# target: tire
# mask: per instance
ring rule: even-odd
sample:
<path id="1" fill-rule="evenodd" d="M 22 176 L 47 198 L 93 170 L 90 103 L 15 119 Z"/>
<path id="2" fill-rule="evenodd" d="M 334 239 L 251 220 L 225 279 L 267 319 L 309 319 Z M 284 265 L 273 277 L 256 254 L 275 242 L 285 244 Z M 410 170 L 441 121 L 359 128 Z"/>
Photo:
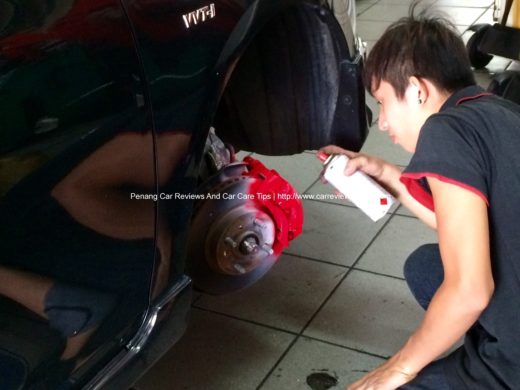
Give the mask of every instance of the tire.
<path id="1" fill-rule="evenodd" d="M 479 48 L 485 33 L 492 26 L 488 25 L 481 25 L 470 38 L 467 43 L 466 46 L 471 64 L 475 69 L 479 69 L 485 67 L 492 60 L 493 56 L 489 54 L 481 52 Z"/>
<path id="2" fill-rule="evenodd" d="M 267 155 L 286 155 L 316 149 L 331 142 L 355 150 L 360 149 L 368 131 L 365 108 L 364 91 L 360 77 L 361 63 L 352 64 L 353 55 L 349 51 L 343 30 L 329 8 L 302 2 L 296 7 L 291 7 L 266 25 L 243 54 L 228 83 L 215 118 L 214 126 L 218 136 L 238 149 L 256 152 Z"/>

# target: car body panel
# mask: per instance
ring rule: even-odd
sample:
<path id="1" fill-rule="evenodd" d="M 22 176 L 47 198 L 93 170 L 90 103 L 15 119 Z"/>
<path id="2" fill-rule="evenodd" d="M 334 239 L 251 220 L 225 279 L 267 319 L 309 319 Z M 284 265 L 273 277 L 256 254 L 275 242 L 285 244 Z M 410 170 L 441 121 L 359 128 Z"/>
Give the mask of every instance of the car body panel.
<path id="1" fill-rule="evenodd" d="M 1 236 L 1 260 L 3 271 L 19 288 L 3 294 L 18 302 L 18 306 L 2 302 L 2 317 L 6 333 L 12 336 L 1 347 L 23 360 L 31 359 L 26 375 L 26 387 L 42 381 L 51 388 L 66 377 L 68 371 L 90 355 L 92 363 L 99 348 L 114 344 L 118 347 L 133 336 L 149 303 L 150 288 L 156 255 L 155 244 L 156 206 L 152 200 L 141 202 L 131 200 L 129 188 L 142 186 L 154 191 L 155 181 L 153 127 L 148 110 L 137 98 L 145 89 L 129 23 L 118 1 L 86 2 L 79 1 L 56 4 L 54 8 L 41 2 L 18 2 L 15 18 L 3 32 L 0 41 L 2 57 L 0 90 L 2 163 Z M 58 328 L 77 316 L 79 330 L 84 326 L 96 331 L 76 346 L 82 352 L 65 359 L 63 354 L 68 344 L 74 344 L 75 335 L 64 337 L 64 329 Z M 36 328 L 50 336 L 22 348 L 23 342 Z M 60 296 L 51 301 L 48 283 L 60 287 Z M 83 304 L 67 301 L 67 295 L 81 294 Z M 13 325 L 28 324 L 26 331 L 13 334 Z M 94 314 L 105 300 L 107 308 L 103 313 Z M 45 326 L 46 320 L 56 315 L 54 326 Z M 52 347 L 54 351 L 52 360 L 46 350 Z M 96 321 L 89 323 L 88 317 L 97 317 Z M 24 295 L 26 291 L 34 295 L 28 298 Z M 45 285 L 37 284 L 42 277 Z"/>

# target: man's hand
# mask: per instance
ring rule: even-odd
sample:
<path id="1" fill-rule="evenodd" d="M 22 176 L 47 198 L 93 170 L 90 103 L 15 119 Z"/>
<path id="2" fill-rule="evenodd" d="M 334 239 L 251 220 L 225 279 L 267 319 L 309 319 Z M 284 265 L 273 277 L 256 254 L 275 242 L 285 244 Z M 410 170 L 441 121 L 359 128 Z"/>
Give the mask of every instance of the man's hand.
<path id="1" fill-rule="evenodd" d="M 376 180 L 381 182 L 383 174 L 384 167 L 390 163 L 372 156 L 354 152 L 344 149 L 334 145 L 327 145 L 319 150 L 329 155 L 332 154 L 343 154 L 350 158 L 344 172 L 346 176 L 349 176 L 358 170 L 362 171 Z"/>
<path id="2" fill-rule="evenodd" d="M 393 390 L 412 380 L 416 375 L 413 373 L 408 372 L 396 362 L 394 357 L 376 369 L 372 371 L 354 383 L 348 386 L 346 390 Z"/>
<path id="3" fill-rule="evenodd" d="M 402 204 L 429 226 L 436 229 L 436 221 L 434 213 L 428 209 L 411 196 L 403 183 L 400 182 L 401 173 L 401 169 L 397 166 L 379 158 L 372 156 L 347 150 L 334 145 L 328 145 L 319 150 L 326 154 L 343 154 L 350 158 L 344 172 L 346 176 L 349 176 L 358 170 L 362 171 L 373 178 Z"/>

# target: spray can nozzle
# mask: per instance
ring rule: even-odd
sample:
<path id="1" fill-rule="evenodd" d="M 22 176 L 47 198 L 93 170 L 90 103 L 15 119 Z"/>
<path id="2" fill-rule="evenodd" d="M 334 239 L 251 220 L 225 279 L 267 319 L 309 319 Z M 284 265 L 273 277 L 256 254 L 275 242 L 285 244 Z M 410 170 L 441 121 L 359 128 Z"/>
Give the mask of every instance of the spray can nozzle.
<path id="1" fill-rule="evenodd" d="M 322 163 L 326 164 L 328 161 L 333 155 L 329 155 L 322 151 L 319 151 L 316 155 L 316 156 Z"/>

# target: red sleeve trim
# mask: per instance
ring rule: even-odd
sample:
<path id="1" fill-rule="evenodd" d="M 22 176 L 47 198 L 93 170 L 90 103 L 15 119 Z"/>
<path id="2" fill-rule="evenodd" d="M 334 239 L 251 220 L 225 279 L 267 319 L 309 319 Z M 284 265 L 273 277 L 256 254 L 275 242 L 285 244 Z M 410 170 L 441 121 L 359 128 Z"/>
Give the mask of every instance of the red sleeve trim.
<path id="1" fill-rule="evenodd" d="M 472 100 L 485 96 L 489 96 L 493 94 L 488 92 L 484 92 L 477 95 L 471 96 L 467 96 L 462 98 L 457 101 L 456 105 L 458 105 L 466 101 Z"/>
<path id="2" fill-rule="evenodd" d="M 434 212 L 434 204 L 432 195 L 422 187 L 418 181 L 418 180 L 426 175 L 422 174 L 409 174 L 403 173 L 400 178 L 400 181 L 404 184 L 411 196 L 424 206 Z"/>
<path id="3" fill-rule="evenodd" d="M 489 202 L 485 194 L 483 194 L 480 190 L 466 184 L 438 174 L 429 172 L 421 172 L 419 173 L 403 173 L 400 178 L 400 180 L 406 187 L 409 193 L 419 202 L 430 210 L 434 211 L 434 204 L 432 195 L 421 186 L 418 180 L 425 177 L 432 177 L 444 182 L 458 186 L 474 193 L 482 199 L 489 208 Z"/>

